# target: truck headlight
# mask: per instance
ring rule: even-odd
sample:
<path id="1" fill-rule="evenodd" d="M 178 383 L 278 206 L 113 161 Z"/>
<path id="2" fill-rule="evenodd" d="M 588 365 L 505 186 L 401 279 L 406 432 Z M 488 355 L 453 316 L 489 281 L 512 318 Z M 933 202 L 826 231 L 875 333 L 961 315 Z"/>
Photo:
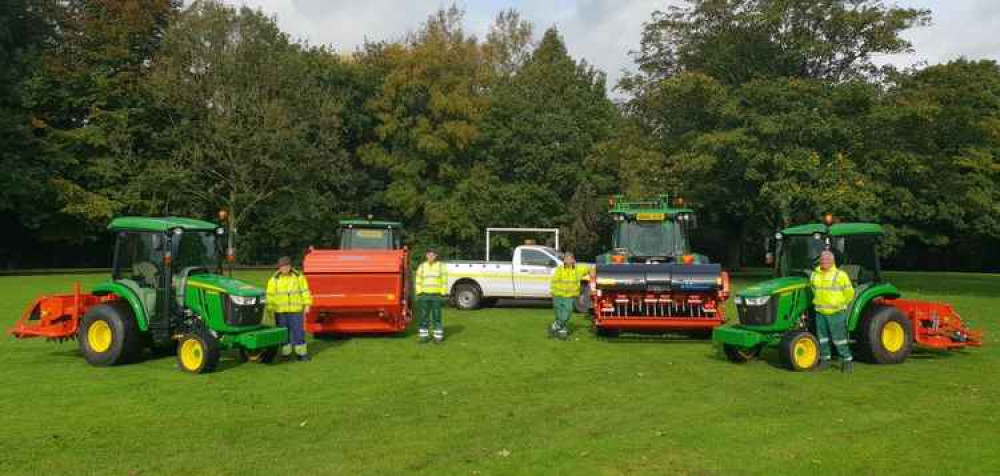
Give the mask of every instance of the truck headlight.
<path id="1" fill-rule="evenodd" d="M 748 306 L 763 306 L 767 304 L 770 300 L 770 296 L 763 296 L 761 297 L 747 297 L 743 298 L 743 303 Z"/>
<path id="2" fill-rule="evenodd" d="M 234 304 L 243 306 L 244 305 L 255 305 L 257 301 L 257 298 L 252 296 L 248 297 L 231 295 L 230 298 Z"/>

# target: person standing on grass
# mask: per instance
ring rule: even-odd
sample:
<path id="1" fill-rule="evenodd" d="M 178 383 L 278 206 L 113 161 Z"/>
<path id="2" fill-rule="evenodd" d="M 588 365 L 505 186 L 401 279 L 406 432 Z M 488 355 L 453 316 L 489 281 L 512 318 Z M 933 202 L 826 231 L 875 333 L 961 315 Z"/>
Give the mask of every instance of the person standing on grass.
<path id="1" fill-rule="evenodd" d="M 821 358 L 818 369 L 822 370 L 829 367 L 832 356 L 832 347 L 835 347 L 842 363 L 841 371 L 850 374 L 853 370 L 853 359 L 849 345 L 847 327 L 847 308 L 856 294 L 847 273 L 836 267 L 834 254 L 827 249 L 821 253 L 819 266 L 811 273 L 810 280 L 814 295 L 813 302 L 816 312 L 816 325 L 821 354 Z"/>
<path id="2" fill-rule="evenodd" d="M 310 361 L 305 340 L 304 321 L 304 315 L 309 312 L 309 308 L 312 304 L 312 298 L 306 278 L 291 266 L 291 259 L 285 255 L 278 260 L 278 270 L 268 281 L 266 290 L 267 310 L 274 313 L 277 326 L 288 329 L 289 342 L 282 347 L 281 354 L 286 360 L 294 352 L 298 361 Z"/>
<path id="3" fill-rule="evenodd" d="M 437 250 L 428 249 L 425 256 L 426 261 L 417 268 L 415 279 L 416 304 L 419 321 L 418 341 L 425 344 L 430 338 L 429 328 L 433 326 L 433 341 L 439 344 L 444 338 L 444 332 L 442 320 L 442 306 L 448 295 L 447 278 L 447 272 L 446 265 L 438 260 Z"/>
<path id="4" fill-rule="evenodd" d="M 557 337 L 564 340 L 569 336 L 568 323 L 574 310 L 575 303 L 581 292 L 581 281 L 590 274 L 593 280 L 593 270 L 584 265 L 577 265 L 573 252 L 566 252 L 563 257 L 563 264 L 555 269 L 551 281 L 551 291 L 555 320 L 548 328 L 548 337 Z"/>

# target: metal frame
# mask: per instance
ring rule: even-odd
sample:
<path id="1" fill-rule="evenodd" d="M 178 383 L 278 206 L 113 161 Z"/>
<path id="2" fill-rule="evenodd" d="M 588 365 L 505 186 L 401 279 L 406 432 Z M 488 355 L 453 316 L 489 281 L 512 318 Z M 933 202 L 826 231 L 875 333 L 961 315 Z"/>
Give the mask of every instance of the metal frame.
<path id="1" fill-rule="evenodd" d="M 559 241 L 559 228 L 486 228 L 486 245 L 485 260 L 490 262 L 490 255 L 491 233 L 498 233 L 496 232 L 507 233 L 523 232 L 530 233 L 550 233 L 555 235 L 555 249 L 560 250 Z"/>

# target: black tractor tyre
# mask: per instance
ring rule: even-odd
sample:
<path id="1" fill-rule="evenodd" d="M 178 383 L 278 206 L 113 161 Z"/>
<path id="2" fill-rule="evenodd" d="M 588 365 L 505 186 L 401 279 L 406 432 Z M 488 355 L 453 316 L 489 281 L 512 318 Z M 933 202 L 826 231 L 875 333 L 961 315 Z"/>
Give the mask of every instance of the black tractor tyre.
<path id="1" fill-rule="evenodd" d="M 256 349 L 252 350 L 243 348 L 239 348 L 239 357 L 241 362 L 265 363 L 264 364 L 272 362 L 278 353 L 278 347 L 270 347 L 262 349 Z"/>
<path id="2" fill-rule="evenodd" d="M 178 367 L 185 372 L 200 374 L 214 371 L 220 359 L 221 353 L 218 340 L 206 330 L 199 329 L 182 336 L 178 341 L 177 352 Z"/>
<path id="3" fill-rule="evenodd" d="M 135 362 L 141 357 L 143 340 L 132 309 L 127 302 L 117 301 L 97 305 L 88 310 L 81 321 L 77 334 L 77 338 L 80 350 L 89 364 L 97 366 L 106 366 L 124 364 Z M 91 335 L 93 325 L 110 332 L 110 340 L 107 340 L 107 333 L 99 332 L 96 327 Z M 109 342 L 105 349 L 95 348 L 94 343 L 100 344 L 105 341 Z M 105 339 L 101 339 L 97 334 L 104 334 Z M 93 336 L 97 341 L 91 340 Z"/>
<path id="4" fill-rule="evenodd" d="M 779 347 L 779 353 L 783 365 L 790 370 L 797 371 L 807 371 L 816 367 L 820 359 L 820 350 L 819 343 L 815 336 L 811 333 L 806 331 L 799 330 L 787 332 L 782 338 Z"/>
<path id="5" fill-rule="evenodd" d="M 455 308 L 461 310 L 474 310 L 482 308 L 483 295 L 480 289 L 477 285 L 469 283 L 461 283 L 455 285 L 452 294 Z"/>
<path id="6" fill-rule="evenodd" d="M 723 351 L 728 360 L 731 362 L 740 364 L 749 362 L 755 360 L 760 354 L 762 349 L 759 347 L 747 348 L 724 344 L 723 347 Z"/>
<path id="7" fill-rule="evenodd" d="M 595 325 L 594 327 L 596 335 L 603 338 L 615 338 L 620 336 L 621 331 L 618 329 L 613 329 L 600 327 Z"/>
<path id="8" fill-rule="evenodd" d="M 855 333 L 856 339 L 855 351 L 859 360 L 876 364 L 898 364 L 904 362 L 912 351 L 914 336 L 911 321 L 895 306 L 880 304 L 873 304 L 866 312 Z M 887 332 L 895 334 L 896 338 L 892 338 Z M 902 333 L 900 342 L 899 332 Z"/>

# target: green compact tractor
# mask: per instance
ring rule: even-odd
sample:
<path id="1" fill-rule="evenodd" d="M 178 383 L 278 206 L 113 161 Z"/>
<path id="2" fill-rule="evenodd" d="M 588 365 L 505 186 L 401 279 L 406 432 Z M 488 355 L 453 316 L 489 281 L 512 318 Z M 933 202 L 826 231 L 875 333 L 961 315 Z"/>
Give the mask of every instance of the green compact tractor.
<path id="1" fill-rule="evenodd" d="M 789 369 L 800 371 L 812 369 L 819 361 L 819 344 L 813 329 L 814 310 L 809 275 L 817 266 L 821 251 L 830 250 L 834 253 L 838 267 L 847 273 L 855 287 L 856 295 L 848 310 L 848 326 L 854 354 L 863 361 L 880 364 L 902 363 L 915 346 L 946 350 L 980 345 L 982 335 L 967 328 L 956 312 L 948 304 L 900 299 L 900 291 L 882 278 L 876 246 L 884 231 L 880 225 L 869 223 L 834 223 L 828 218 L 828 224 L 808 224 L 785 229 L 775 234 L 775 278 L 744 289 L 734 298 L 740 321 L 714 329 L 713 340 L 720 345 L 729 360 L 740 363 L 754 359 L 767 347 L 777 347 L 783 364 Z"/>
<path id="2" fill-rule="evenodd" d="M 77 285 L 74 294 L 45 296 L 35 301 L 10 332 L 18 338 L 43 337 L 53 340 L 77 339 L 81 351 L 88 362 L 99 367 L 136 361 L 146 347 L 156 350 L 175 348 L 179 367 L 186 372 L 203 373 L 215 370 L 222 350 L 237 349 L 244 361 L 270 361 L 288 338 L 286 329 L 262 326 L 266 293 L 256 286 L 222 275 L 220 237 L 226 233 L 225 229 L 209 222 L 175 217 L 162 218 L 122 217 L 112 221 L 108 227 L 116 236 L 111 279 L 93 287 L 90 293 L 82 293 Z"/>
<path id="3" fill-rule="evenodd" d="M 340 220 L 340 250 L 350 250 L 354 249 L 363 250 L 369 249 L 374 250 L 397 250 L 402 248 L 402 223 L 391 221 L 374 220 L 370 219 L 350 219 Z"/>

